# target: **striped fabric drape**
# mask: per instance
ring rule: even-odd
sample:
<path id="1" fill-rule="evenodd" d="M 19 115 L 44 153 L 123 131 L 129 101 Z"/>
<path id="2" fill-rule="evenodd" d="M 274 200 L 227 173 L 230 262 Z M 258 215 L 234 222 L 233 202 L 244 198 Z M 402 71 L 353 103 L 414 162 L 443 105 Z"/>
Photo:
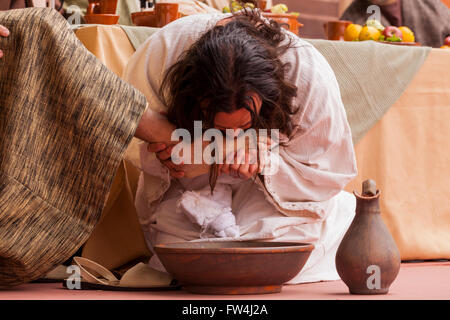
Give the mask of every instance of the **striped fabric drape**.
<path id="1" fill-rule="evenodd" d="M 140 118 L 147 105 L 145 97 L 137 90 L 123 81 L 86 50 L 76 37 L 63 17 L 55 11 L 45 8 L 30 8 L 0 12 L 0 23 L 10 29 L 11 35 L 7 38 L 0 38 L 0 47 L 4 52 L 4 56 L 0 61 L 0 286 L 18 285 L 38 278 L 71 256 L 88 238 L 101 215 L 115 174 L 126 148 L 133 136 Z"/>

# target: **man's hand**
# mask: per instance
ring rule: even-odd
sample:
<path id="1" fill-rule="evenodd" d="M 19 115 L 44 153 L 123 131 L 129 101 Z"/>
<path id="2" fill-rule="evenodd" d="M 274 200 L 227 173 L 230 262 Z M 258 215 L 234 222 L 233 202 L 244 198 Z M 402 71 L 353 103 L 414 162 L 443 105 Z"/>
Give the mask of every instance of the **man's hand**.
<path id="1" fill-rule="evenodd" d="M 172 132 L 177 128 L 171 124 L 163 114 L 153 111 L 149 108 L 147 108 L 141 118 L 137 128 L 135 132 L 135 137 L 145 141 L 149 143 L 166 142 L 170 143 Z"/>
<path id="2" fill-rule="evenodd" d="M 232 140 L 225 139 L 224 144 L 224 152 L 228 152 L 228 156 L 224 154 L 225 159 L 223 164 L 219 164 L 219 175 L 224 174 L 228 174 L 245 180 L 254 176 L 258 173 L 261 173 L 268 163 L 268 152 L 272 142 L 270 138 L 266 137 L 258 137 L 257 145 L 252 147 L 247 142 L 244 147 L 239 148 L 239 144 L 236 139 Z M 156 153 L 157 158 L 168 168 L 171 176 L 175 178 L 183 178 L 181 177 L 193 178 L 209 172 L 210 165 L 204 164 L 186 164 L 182 163 L 178 165 L 174 164 L 171 157 L 173 148 L 178 142 L 172 144 L 164 143 L 150 143 L 147 151 Z M 211 143 L 207 141 L 203 141 L 203 150 Z M 192 143 L 191 157 L 193 157 L 195 151 Z"/>
<path id="3" fill-rule="evenodd" d="M 199 164 L 186 164 L 182 163 L 177 165 L 173 162 L 171 157 L 172 151 L 175 146 L 179 142 L 173 142 L 173 144 L 161 143 L 150 143 L 148 147 L 148 151 L 156 153 L 157 158 L 169 169 L 170 175 L 174 178 L 183 178 L 181 177 L 193 178 L 208 173 L 210 169 L 210 165 L 205 163 Z M 191 154 L 193 157 L 194 147 L 194 143 L 191 146 Z M 208 142 L 203 142 L 204 148 L 210 143 Z"/>
<path id="4" fill-rule="evenodd" d="M 230 148 L 234 150 L 228 153 L 225 158 L 224 164 L 219 165 L 219 175 L 226 174 L 246 180 L 254 176 L 259 173 L 262 173 L 268 162 L 268 153 L 272 142 L 269 137 L 258 137 L 257 145 L 253 146 L 246 144 L 244 148 L 237 149 L 230 146 L 226 146 L 227 153 Z"/>
<path id="5" fill-rule="evenodd" d="M 171 176 L 175 178 L 182 178 L 186 174 L 182 170 L 182 164 L 176 165 L 172 162 L 171 157 L 171 153 L 174 146 L 169 146 L 165 143 L 151 143 L 148 147 L 148 151 L 156 153 L 157 158 L 168 168 Z"/>
<path id="6" fill-rule="evenodd" d="M 9 35 L 9 30 L 5 27 L 1 25 L 0 26 L 0 36 L 4 37 L 8 37 Z M 3 53 L 1 49 L 0 50 L 0 58 L 4 57 L 3 56 Z"/>

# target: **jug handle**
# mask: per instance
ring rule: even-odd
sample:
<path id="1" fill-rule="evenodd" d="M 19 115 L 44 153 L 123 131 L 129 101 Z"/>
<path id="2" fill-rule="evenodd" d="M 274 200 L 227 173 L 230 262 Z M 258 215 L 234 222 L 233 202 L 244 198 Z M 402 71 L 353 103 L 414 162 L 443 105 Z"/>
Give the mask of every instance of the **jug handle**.
<path id="1" fill-rule="evenodd" d="M 96 2 L 90 2 L 88 7 L 87 10 L 87 14 L 94 14 L 95 10 L 94 12 L 96 6 L 98 6 L 98 3 Z"/>

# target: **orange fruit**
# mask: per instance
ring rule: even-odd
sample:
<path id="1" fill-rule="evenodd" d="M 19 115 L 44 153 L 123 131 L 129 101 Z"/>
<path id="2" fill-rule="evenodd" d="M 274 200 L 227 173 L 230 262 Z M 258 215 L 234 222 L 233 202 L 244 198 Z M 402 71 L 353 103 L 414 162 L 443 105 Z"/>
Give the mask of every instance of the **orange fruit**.
<path id="1" fill-rule="evenodd" d="M 440 49 L 450 49 L 450 46 L 446 45 L 444 45 L 440 47 L 442 48 Z"/>
<path id="2" fill-rule="evenodd" d="M 362 26 L 358 24 L 350 24 L 346 29 L 344 35 L 344 40 L 347 41 L 351 41 L 358 40 L 359 38 L 360 33 L 362 29 Z"/>
<path id="3" fill-rule="evenodd" d="M 403 37 L 403 42 L 415 42 L 415 36 L 413 31 L 407 27 L 406 26 L 402 26 L 398 28 L 401 30 Z"/>
<path id="4" fill-rule="evenodd" d="M 359 35 L 359 39 L 360 41 L 371 40 L 378 41 L 381 35 L 381 33 L 377 28 L 370 26 L 364 26 L 361 30 L 360 34 Z"/>

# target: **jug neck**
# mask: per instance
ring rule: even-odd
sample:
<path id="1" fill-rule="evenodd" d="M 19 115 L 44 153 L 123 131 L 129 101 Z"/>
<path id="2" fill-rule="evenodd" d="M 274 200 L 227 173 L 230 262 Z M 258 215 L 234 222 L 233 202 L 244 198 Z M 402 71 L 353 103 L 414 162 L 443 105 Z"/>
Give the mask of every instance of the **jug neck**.
<path id="1" fill-rule="evenodd" d="M 355 190 L 354 193 L 355 196 L 357 201 L 356 210 L 356 214 L 380 214 L 379 197 L 380 199 L 380 191 L 377 191 L 377 194 L 373 196 L 369 196 L 361 195 L 357 194 Z"/>

